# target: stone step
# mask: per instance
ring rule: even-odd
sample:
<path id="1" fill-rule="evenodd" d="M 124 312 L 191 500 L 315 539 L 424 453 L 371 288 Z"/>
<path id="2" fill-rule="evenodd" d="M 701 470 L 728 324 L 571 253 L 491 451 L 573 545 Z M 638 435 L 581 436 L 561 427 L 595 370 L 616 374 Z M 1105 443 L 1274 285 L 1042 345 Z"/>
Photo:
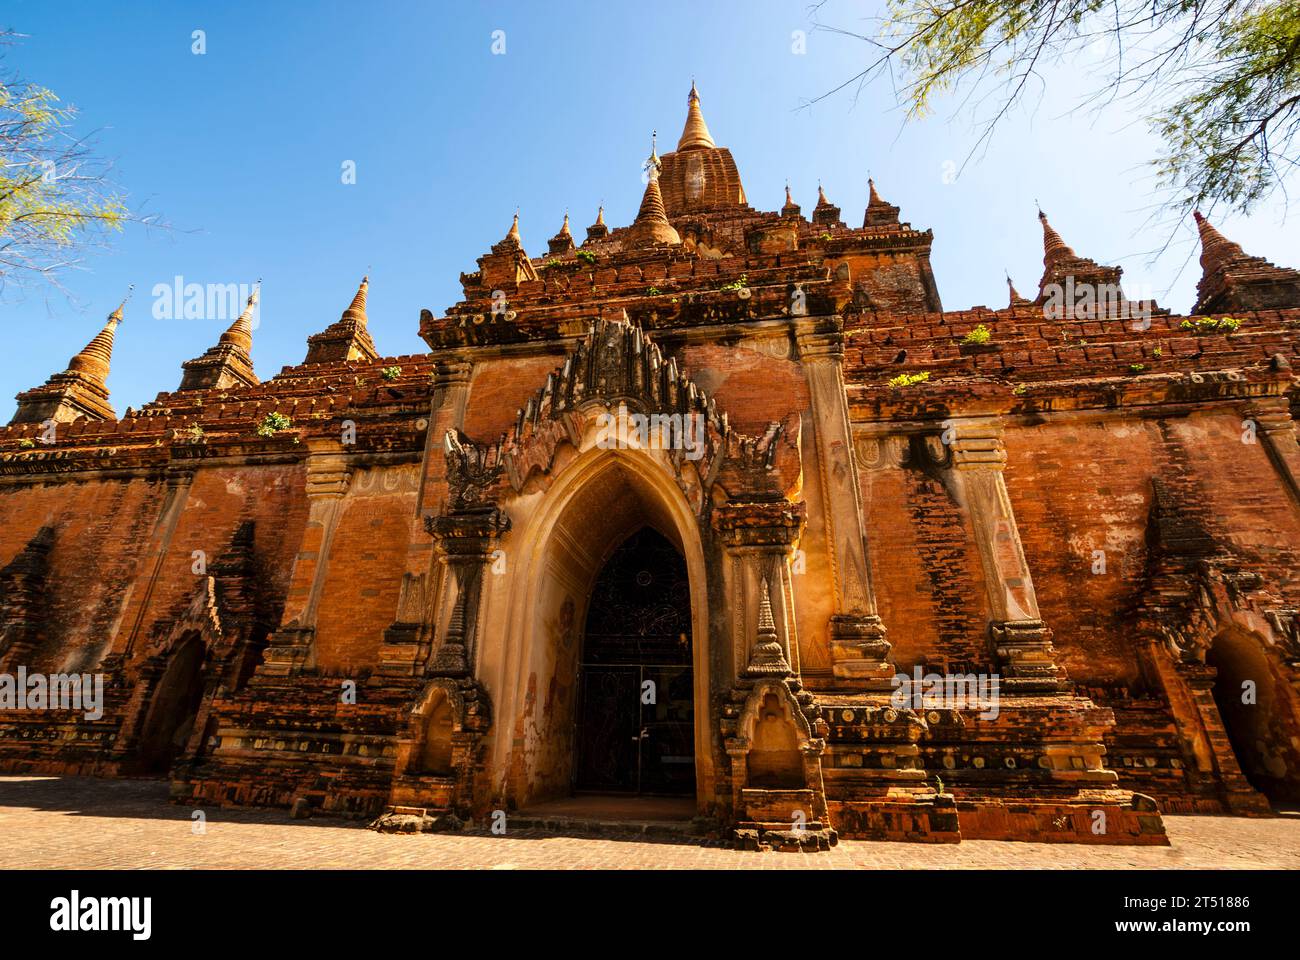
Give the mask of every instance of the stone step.
<path id="1" fill-rule="evenodd" d="M 702 837 L 708 829 L 692 820 L 629 820 L 574 816 L 513 814 L 507 819 L 507 832 L 512 833 L 524 830 L 574 836 L 630 836 L 671 838 Z"/>

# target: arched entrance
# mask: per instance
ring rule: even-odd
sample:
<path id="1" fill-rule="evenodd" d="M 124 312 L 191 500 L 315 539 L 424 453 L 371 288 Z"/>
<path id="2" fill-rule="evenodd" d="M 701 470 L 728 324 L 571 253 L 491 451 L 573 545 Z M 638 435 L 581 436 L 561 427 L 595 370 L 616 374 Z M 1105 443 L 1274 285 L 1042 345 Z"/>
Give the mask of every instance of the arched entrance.
<path id="1" fill-rule="evenodd" d="M 694 752 L 694 698 L 692 662 L 690 588 L 685 559 L 673 544 L 652 528 L 644 527 L 622 543 L 604 565 L 590 592 L 579 663 L 579 687 L 574 790 L 659 795 L 693 795 L 695 791 Z"/>
<path id="2" fill-rule="evenodd" d="M 139 755 L 141 766 L 148 772 L 166 772 L 183 749 L 191 734 L 203 695 L 202 669 L 205 650 L 204 643 L 197 633 L 190 633 L 177 642 L 155 686 L 150 705 L 140 734 Z"/>
<path id="3" fill-rule="evenodd" d="M 1239 629 L 1231 628 L 1217 635 L 1206 654 L 1206 662 L 1217 669 L 1213 696 L 1238 765 L 1251 786 L 1273 800 L 1286 798 L 1293 799 L 1300 795 L 1293 778 L 1288 778 L 1286 735 L 1278 723 L 1275 685 L 1270 665 L 1258 637 Z"/>
<path id="4" fill-rule="evenodd" d="M 570 797 L 579 783 L 588 789 L 620 789 L 619 785 L 578 774 L 582 738 L 592 725 L 582 721 L 585 638 L 590 613 L 598 625 L 602 614 L 591 610 L 601 575 L 623 545 L 647 529 L 668 545 L 685 569 L 689 631 L 689 672 L 678 673 L 669 683 L 672 721 L 691 729 L 692 748 L 664 754 L 674 758 L 692 758 L 693 763 L 670 762 L 686 768 L 668 789 L 693 790 L 697 810 L 705 812 L 714 804 L 715 774 L 712 739 L 716 721 L 709 716 L 708 586 L 698 518 L 662 452 L 588 448 L 563 464 L 551 486 L 528 492 L 511 508 L 516 528 L 502 544 L 507 557 L 517 558 L 504 576 L 486 576 L 478 672 L 494 695 L 495 735 L 490 745 L 492 769 L 499 771 L 499 801 L 517 809 Z M 633 777 L 620 788 L 635 792 L 635 774 L 645 772 L 633 763 Z M 684 713 L 685 688 L 692 690 L 690 714 Z M 655 706 L 664 707 L 662 676 Z M 683 664 L 676 659 L 662 666 L 680 670 Z"/>

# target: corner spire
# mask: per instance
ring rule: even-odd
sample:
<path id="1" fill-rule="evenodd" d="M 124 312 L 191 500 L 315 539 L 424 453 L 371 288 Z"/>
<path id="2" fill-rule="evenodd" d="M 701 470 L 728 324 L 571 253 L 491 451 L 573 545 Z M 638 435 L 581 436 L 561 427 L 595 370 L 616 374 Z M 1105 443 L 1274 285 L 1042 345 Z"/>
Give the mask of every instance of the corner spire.
<path id="1" fill-rule="evenodd" d="M 304 364 L 333 362 L 359 361 L 368 363 L 378 359 L 378 353 L 367 327 L 368 274 L 362 280 L 354 297 L 339 319 L 324 330 L 308 338 L 308 350 Z"/>
<path id="2" fill-rule="evenodd" d="M 1009 272 L 1006 276 L 1006 281 L 1009 293 L 1009 307 L 1029 304 L 1031 301 L 1021 296 L 1015 287 Z"/>
<path id="3" fill-rule="evenodd" d="M 1193 212 L 1193 217 L 1196 223 L 1202 250 L 1200 261 L 1204 271 L 1208 273 L 1220 269 L 1228 262 L 1236 258 L 1246 256 L 1240 245 L 1226 238 L 1198 210 Z"/>
<path id="4" fill-rule="evenodd" d="M 697 149 L 715 148 L 716 145 L 705 123 L 700 106 L 700 98 L 693 79 L 691 89 L 688 95 L 688 113 L 684 128 L 677 146 L 678 151 Z"/>
<path id="5" fill-rule="evenodd" d="M 1035 302 L 1050 305 L 1046 317 L 1057 319 L 1079 319 L 1087 317 L 1103 317 L 1126 302 L 1120 283 L 1122 272 L 1120 267 L 1100 265 L 1095 261 L 1077 254 L 1050 224 L 1045 213 L 1039 207 L 1038 215 L 1043 231 L 1044 257 L 1044 272 L 1040 280 L 1038 297 Z"/>
<path id="6" fill-rule="evenodd" d="M 130 289 L 120 305 L 108 315 L 102 328 L 69 362 L 66 371 L 52 375 L 43 385 L 17 394 L 18 408 L 10 424 L 41 423 L 50 419 L 60 423 L 70 423 L 82 417 L 92 420 L 115 420 L 106 383 L 110 370 L 116 328 L 123 320 L 125 305 L 130 297 Z"/>
<path id="7" fill-rule="evenodd" d="M 344 312 L 341 319 L 352 320 L 363 325 L 367 324 L 366 304 L 368 289 L 368 275 L 364 275 L 362 280 L 350 306 Z"/>
<path id="8" fill-rule="evenodd" d="M 129 294 L 117 308 L 109 314 L 101 331 L 79 352 L 70 359 L 67 371 L 83 374 L 103 386 L 109 374 L 116 327 L 122 322 L 125 304 L 129 298 Z"/>
<path id="9" fill-rule="evenodd" d="M 1050 224 L 1044 212 L 1039 208 L 1038 214 L 1043 230 L 1044 254 L 1044 266 L 1050 269 L 1064 260 L 1077 258 L 1077 254 L 1065 243 L 1060 235 Z"/>
<path id="10" fill-rule="evenodd" d="M 1300 271 L 1275 265 L 1263 258 L 1249 255 L 1237 243 L 1226 238 L 1198 211 L 1194 211 L 1193 216 L 1197 225 L 1202 250 L 1200 261 L 1204 272 L 1197 288 L 1198 296 L 1193 313 L 1204 313 L 1233 310 L 1281 309 L 1300 306 Z"/>
<path id="11" fill-rule="evenodd" d="M 254 371 L 251 359 L 252 333 L 252 318 L 260 297 L 260 278 L 248 296 L 243 311 L 219 338 L 218 343 L 203 354 L 182 364 L 183 373 L 179 391 L 218 389 L 257 385 L 259 381 Z"/>
<path id="12" fill-rule="evenodd" d="M 877 191 L 873 179 L 868 177 L 869 199 L 864 215 L 863 228 L 898 223 L 900 208 L 883 200 Z"/>
<path id="13" fill-rule="evenodd" d="M 587 241 L 590 241 L 603 239 L 608 235 L 609 231 L 603 216 L 603 205 L 598 208 L 598 214 L 595 222 L 587 228 Z"/>
<path id="14" fill-rule="evenodd" d="M 781 210 L 782 217 L 792 217 L 801 215 L 801 207 L 793 201 L 791 190 L 788 181 L 785 187 L 785 202 Z"/>
<path id="15" fill-rule="evenodd" d="M 260 279 L 251 292 L 246 302 L 246 306 L 239 316 L 222 335 L 219 340 L 219 344 L 229 344 L 243 350 L 245 354 L 251 353 L 252 337 L 252 315 L 260 296 Z"/>
<path id="16" fill-rule="evenodd" d="M 812 219 L 813 223 L 829 226 L 836 226 L 841 225 L 841 211 L 839 207 L 831 203 L 826 196 L 822 185 L 819 180 L 818 187 L 818 200 L 813 212 Z"/>
<path id="17" fill-rule="evenodd" d="M 548 240 L 548 249 L 551 254 L 562 254 L 574 248 L 574 243 L 569 224 L 569 216 L 566 210 L 561 228 L 557 234 Z"/>

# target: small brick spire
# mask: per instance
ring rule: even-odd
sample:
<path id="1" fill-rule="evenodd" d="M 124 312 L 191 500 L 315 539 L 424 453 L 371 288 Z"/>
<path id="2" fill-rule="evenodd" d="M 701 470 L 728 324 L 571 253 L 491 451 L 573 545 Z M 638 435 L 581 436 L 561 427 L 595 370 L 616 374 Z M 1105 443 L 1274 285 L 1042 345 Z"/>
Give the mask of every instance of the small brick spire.
<path id="1" fill-rule="evenodd" d="M 864 215 L 863 228 L 890 224 L 898 224 L 900 208 L 883 200 L 877 191 L 873 179 L 868 177 L 869 199 Z"/>
<path id="2" fill-rule="evenodd" d="M 86 346 L 69 361 L 68 371 L 82 374 L 98 382 L 101 386 L 105 384 L 110 371 L 115 329 L 122 321 L 125 304 L 130 294 L 107 318 L 104 327 Z"/>
<path id="3" fill-rule="evenodd" d="M 574 243 L 569 224 L 569 216 L 566 210 L 561 228 L 557 234 L 549 239 L 548 243 L 549 253 L 558 254 L 574 249 Z"/>
<path id="4" fill-rule="evenodd" d="M 1032 303 L 1028 299 L 1024 298 L 1017 290 L 1009 274 L 1006 274 L 1006 281 L 1009 292 L 1009 307 Z"/>
<path id="5" fill-rule="evenodd" d="M 781 210 L 781 216 L 786 217 L 799 216 L 801 213 L 801 207 L 793 201 L 790 187 L 787 181 L 785 188 L 785 202 Z"/>
<path id="6" fill-rule="evenodd" d="M 1234 259 L 1247 256 L 1240 245 L 1224 237 L 1198 210 L 1192 213 L 1197 226 L 1202 250 L 1200 261 L 1204 273 L 1212 273 Z"/>
<path id="7" fill-rule="evenodd" d="M 831 203 L 826 196 L 820 181 L 818 187 L 818 199 L 813 212 L 812 222 L 824 225 L 840 225 L 840 208 Z"/>
<path id="8" fill-rule="evenodd" d="M 66 370 L 53 375 L 42 385 L 17 394 L 18 408 L 10 424 L 40 423 L 50 419 L 63 424 L 82 417 L 92 420 L 110 420 L 115 418 L 106 383 L 110 370 L 116 328 L 122 322 L 125 305 L 131 295 L 129 291 L 121 304 L 108 316 L 103 327 L 82 350 L 72 357 Z"/>
<path id="9" fill-rule="evenodd" d="M 522 247 L 521 238 L 519 228 L 519 214 L 517 210 L 513 218 L 511 227 L 506 235 L 498 246 L 509 245 L 516 247 Z"/>
<path id="10" fill-rule="evenodd" d="M 219 339 L 217 344 L 201 355 L 182 364 L 183 373 L 179 391 L 222 389 L 240 386 L 253 386 L 259 382 L 253 368 L 251 357 L 253 312 L 260 297 L 260 279 L 254 286 L 241 313 Z"/>
<path id="11" fill-rule="evenodd" d="M 219 340 L 219 344 L 228 344 L 241 350 L 246 354 L 251 353 L 252 339 L 252 314 L 260 296 L 260 281 L 254 287 L 247 300 L 245 309 L 240 315 L 222 335 Z"/>
<path id="12" fill-rule="evenodd" d="M 1076 319 L 1083 316 L 1105 316 L 1126 302 L 1120 283 L 1123 268 L 1099 264 L 1090 258 L 1079 256 L 1050 224 L 1040 207 L 1038 213 L 1043 232 L 1044 256 L 1044 271 L 1039 284 L 1039 293 L 1035 302 L 1047 305 L 1050 317 L 1056 319 Z"/>
<path id="13" fill-rule="evenodd" d="M 1066 259 L 1078 259 L 1076 253 L 1063 240 L 1059 234 L 1050 224 L 1044 212 L 1040 209 L 1038 214 L 1043 230 L 1044 252 L 1044 266 L 1049 270 Z"/>
<path id="14" fill-rule="evenodd" d="M 677 151 L 706 148 L 715 148 L 716 144 L 712 138 L 702 115 L 700 107 L 700 98 L 693 79 L 691 89 L 688 95 L 688 114 L 682 135 L 677 146 Z"/>
<path id="15" fill-rule="evenodd" d="M 360 360 L 364 362 L 372 362 L 378 358 L 378 353 L 367 327 L 368 321 L 366 307 L 368 288 L 368 275 L 363 278 L 353 299 L 337 321 L 321 332 L 308 337 L 308 351 L 304 364 Z"/>
<path id="16" fill-rule="evenodd" d="M 1193 214 L 1197 226 L 1202 250 L 1200 260 L 1204 272 L 1197 288 L 1198 296 L 1193 313 L 1206 313 L 1230 310 L 1253 310 L 1286 308 L 1300 306 L 1300 271 L 1275 265 L 1264 258 L 1248 255 L 1240 245 L 1226 238 L 1197 210 Z"/>
<path id="17" fill-rule="evenodd" d="M 368 289 L 368 274 L 362 280 L 350 306 L 343 313 L 341 319 L 354 321 L 363 325 L 367 323 L 366 304 Z"/>
<path id="18" fill-rule="evenodd" d="M 603 239 L 608 235 L 609 231 L 603 217 L 603 205 L 598 208 L 598 214 L 595 222 L 587 228 L 587 241 Z"/>

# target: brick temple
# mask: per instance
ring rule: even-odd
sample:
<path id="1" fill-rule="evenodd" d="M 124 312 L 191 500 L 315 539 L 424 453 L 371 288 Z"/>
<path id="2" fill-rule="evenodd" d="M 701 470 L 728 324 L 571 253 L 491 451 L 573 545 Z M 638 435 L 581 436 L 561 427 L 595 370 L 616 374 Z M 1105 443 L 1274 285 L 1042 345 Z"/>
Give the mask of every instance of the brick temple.
<path id="1" fill-rule="evenodd" d="M 732 153 L 714 143 L 693 86 L 677 150 L 651 155 L 636 221 L 610 228 L 600 212 L 579 242 L 566 220 L 538 256 L 526 250 L 519 221 L 462 276 L 463 300 L 418 320 L 427 353 L 384 358 L 368 333 L 365 280 L 337 321 L 308 336 L 304 361 L 260 382 L 252 365 L 254 301 L 205 354 L 180 364 L 177 389 L 118 417 L 105 387 L 122 307 L 60 373 L 19 395 L 17 413 L 0 434 L 0 675 L 103 674 L 103 716 L 70 709 L 0 710 L 0 771 L 168 777 L 177 801 L 200 806 L 257 805 L 362 818 L 407 806 L 478 821 L 576 795 L 689 796 L 704 827 L 742 844 L 823 847 L 840 836 L 946 842 L 977 838 L 1164 844 L 1161 812 L 1269 815 L 1271 802 L 1300 800 L 1300 453 L 1293 416 L 1300 328 L 1300 273 L 1245 252 L 1198 214 L 1203 278 L 1188 316 L 1123 296 L 1121 271 L 1076 253 L 1040 212 L 1045 271 L 1030 297 L 1010 285 L 1006 307 L 945 311 L 929 261 L 933 232 L 912 227 L 872 184 L 860 227 L 821 190 L 808 216 L 788 191 L 779 211 L 752 208 Z M 897 678 L 941 677 L 937 696 L 900 698 Z M 979 680 L 996 700 L 962 698 Z"/>

